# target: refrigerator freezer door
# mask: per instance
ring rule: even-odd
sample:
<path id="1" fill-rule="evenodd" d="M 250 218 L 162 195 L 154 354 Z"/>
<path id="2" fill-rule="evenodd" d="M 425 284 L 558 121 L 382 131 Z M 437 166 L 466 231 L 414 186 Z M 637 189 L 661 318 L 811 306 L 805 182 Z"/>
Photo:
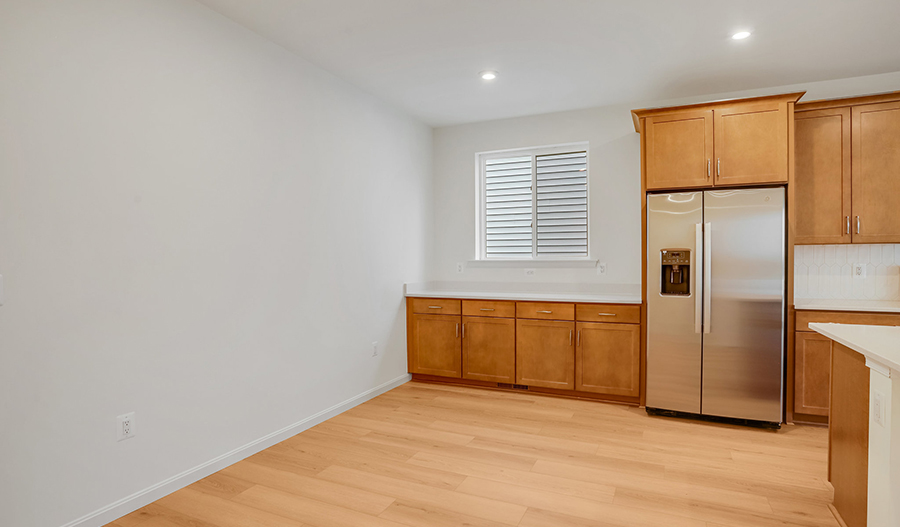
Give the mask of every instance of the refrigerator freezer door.
<path id="1" fill-rule="evenodd" d="M 704 197 L 707 232 L 705 248 L 711 258 L 711 283 L 704 283 L 710 309 L 703 342 L 703 377 L 702 414 L 774 422 L 782 421 L 782 399 L 785 281 L 785 193 L 783 188 L 762 189 L 707 191 Z"/>
<path id="2" fill-rule="evenodd" d="M 702 236 L 697 235 L 697 226 L 702 224 L 703 192 L 648 195 L 647 200 L 647 308 L 647 372 L 646 403 L 647 407 L 693 413 L 701 413 L 701 400 L 702 334 L 700 328 L 699 293 L 702 288 L 701 255 Z M 661 296 L 662 274 L 661 253 L 662 249 L 687 249 L 691 251 L 690 279 L 690 295 Z"/>

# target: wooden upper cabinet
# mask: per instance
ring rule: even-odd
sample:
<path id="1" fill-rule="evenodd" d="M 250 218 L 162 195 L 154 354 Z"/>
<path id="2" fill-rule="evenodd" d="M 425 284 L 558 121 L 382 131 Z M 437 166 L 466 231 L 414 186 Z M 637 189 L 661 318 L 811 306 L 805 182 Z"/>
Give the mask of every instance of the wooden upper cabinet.
<path id="1" fill-rule="evenodd" d="M 670 190 L 787 183 L 793 160 L 793 146 L 790 141 L 795 104 L 804 93 L 800 92 L 738 100 L 722 101 L 676 107 L 632 110 L 636 130 L 642 134 L 642 178 L 646 190 Z"/>
<path id="2" fill-rule="evenodd" d="M 714 110 L 715 148 L 715 185 L 738 185 L 772 183 L 786 183 L 788 179 L 789 156 L 788 129 L 791 113 L 786 102 L 780 101 L 745 103 Z"/>
<path id="3" fill-rule="evenodd" d="M 794 228 L 796 244 L 838 244 L 851 243 L 851 111 L 849 107 L 799 112 L 795 114 L 795 217 Z"/>
<path id="4" fill-rule="evenodd" d="M 710 186 L 712 181 L 711 177 L 713 158 L 713 110 L 708 110 L 682 112 L 665 115 L 647 117 L 644 124 L 644 136 L 646 183 L 648 189 L 688 188 Z"/>
<path id="5" fill-rule="evenodd" d="M 463 317 L 462 342 L 463 371 L 462 377 L 466 379 L 505 383 L 515 383 L 516 339 L 516 320 L 508 318 L 473 317 Z"/>
<path id="6" fill-rule="evenodd" d="M 618 324 L 577 322 L 576 332 L 576 390 L 605 394 L 638 397 L 640 393 L 640 324 Z"/>
<path id="7" fill-rule="evenodd" d="M 900 102 L 856 106 L 852 108 L 852 225 L 854 243 L 900 243 L 900 174 Z"/>
<path id="8" fill-rule="evenodd" d="M 461 317 L 455 316 L 419 314 L 412 314 L 411 319 L 412 326 L 410 333 L 412 340 L 409 344 L 410 373 L 414 373 L 459 378 L 461 374 Z"/>
<path id="9" fill-rule="evenodd" d="M 534 320 L 518 319 L 516 323 L 516 382 L 520 384 L 569 390 L 575 390 L 575 366 L 574 337 L 575 323 L 564 321 Z"/>

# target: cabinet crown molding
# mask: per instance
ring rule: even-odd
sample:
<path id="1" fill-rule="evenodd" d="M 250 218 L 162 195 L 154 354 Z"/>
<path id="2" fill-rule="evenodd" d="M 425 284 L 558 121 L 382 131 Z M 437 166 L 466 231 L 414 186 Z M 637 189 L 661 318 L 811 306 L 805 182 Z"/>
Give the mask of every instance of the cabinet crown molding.
<path id="1" fill-rule="evenodd" d="M 641 119 L 651 116 L 667 114 L 676 112 L 703 109 L 714 109 L 718 107 L 725 107 L 732 106 L 736 104 L 754 103 L 774 101 L 792 103 L 796 103 L 807 92 L 804 91 L 800 92 L 745 98 L 727 99 L 679 106 L 638 109 L 632 110 L 632 114 L 635 132 L 641 133 Z"/>
<path id="2" fill-rule="evenodd" d="M 885 93 L 829 99 L 824 99 L 800 102 L 795 105 L 795 112 L 801 112 L 817 110 L 822 110 L 866 104 L 876 104 L 880 103 L 900 101 L 900 91 L 894 91 Z"/>

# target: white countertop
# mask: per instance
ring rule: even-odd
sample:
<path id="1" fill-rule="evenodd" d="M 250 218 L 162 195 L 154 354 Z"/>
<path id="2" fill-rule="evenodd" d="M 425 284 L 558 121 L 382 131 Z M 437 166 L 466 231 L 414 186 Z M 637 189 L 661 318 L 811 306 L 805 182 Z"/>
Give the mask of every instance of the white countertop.
<path id="1" fill-rule="evenodd" d="M 405 283 L 405 297 L 479 299 L 533 301 L 576 302 L 631 304 L 641 304 L 641 292 L 639 284 L 577 284 L 563 283 L 557 284 L 545 283 L 447 282 Z"/>
<path id="2" fill-rule="evenodd" d="M 877 312 L 900 313 L 900 301 L 858 300 L 822 299 L 795 299 L 795 310 L 816 310 L 839 311 Z"/>
<path id="3" fill-rule="evenodd" d="M 900 327 L 894 326 L 880 326 L 812 323 L 808 326 L 815 331 L 841 344 L 890 369 L 900 371 Z"/>

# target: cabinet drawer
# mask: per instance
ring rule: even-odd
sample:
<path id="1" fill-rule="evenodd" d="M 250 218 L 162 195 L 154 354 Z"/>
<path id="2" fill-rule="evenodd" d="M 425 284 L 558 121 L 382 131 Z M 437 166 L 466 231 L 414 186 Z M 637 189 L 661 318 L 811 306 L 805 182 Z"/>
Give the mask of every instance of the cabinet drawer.
<path id="1" fill-rule="evenodd" d="M 498 317 L 509 318 L 514 318 L 516 314 L 515 302 L 509 301 L 473 300 L 462 300 L 462 311 L 463 315 L 468 316 Z"/>
<path id="2" fill-rule="evenodd" d="M 802 311 L 797 311 L 795 325 L 796 331 L 814 331 L 808 327 L 810 323 L 829 323 L 870 325 L 895 326 L 900 326 L 900 314 L 865 313 L 855 312 Z"/>
<path id="3" fill-rule="evenodd" d="M 575 305 L 571 303 L 528 302 L 516 302 L 516 317 L 526 319 L 559 320 L 575 320 Z"/>
<path id="4" fill-rule="evenodd" d="M 412 309 L 414 313 L 442 314 L 447 315 L 459 315 L 461 312 L 461 304 L 460 300 L 452 299 L 428 298 L 412 298 L 408 299 L 412 304 Z"/>
<path id="5" fill-rule="evenodd" d="M 576 304 L 576 320 L 586 322 L 600 322 L 615 323 L 640 324 L 640 305 L 589 304 Z"/>

